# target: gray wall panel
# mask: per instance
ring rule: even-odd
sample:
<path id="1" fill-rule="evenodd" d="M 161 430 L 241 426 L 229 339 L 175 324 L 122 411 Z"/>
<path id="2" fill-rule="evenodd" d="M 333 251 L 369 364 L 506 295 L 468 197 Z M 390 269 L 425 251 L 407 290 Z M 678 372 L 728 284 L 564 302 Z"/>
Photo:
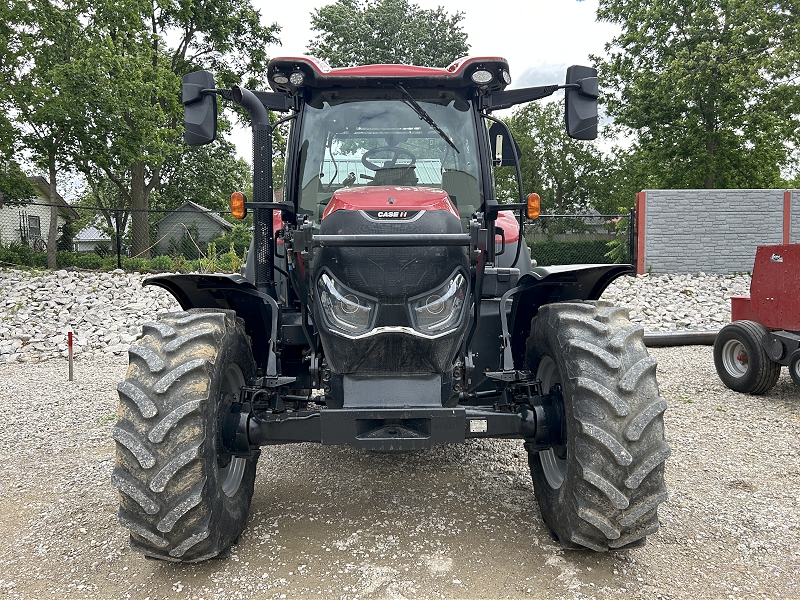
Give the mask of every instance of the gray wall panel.
<path id="1" fill-rule="evenodd" d="M 646 194 L 644 271 L 656 274 L 704 272 L 726 274 L 751 271 L 757 246 L 782 243 L 784 190 L 647 190 Z M 793 235 L 794 241 L 800 241 L 800 194 L 794 192 Z"/>

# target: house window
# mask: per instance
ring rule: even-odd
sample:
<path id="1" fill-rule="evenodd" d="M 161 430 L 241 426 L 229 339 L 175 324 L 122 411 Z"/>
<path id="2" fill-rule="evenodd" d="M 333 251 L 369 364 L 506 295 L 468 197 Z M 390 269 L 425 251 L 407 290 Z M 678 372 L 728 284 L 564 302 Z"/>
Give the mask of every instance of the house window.
<path id="1" fill-rule="evenodd" d="M 29 237 L 35 239 L 41 237 L 40 216 L 28 216 L 28 229 Z"/>

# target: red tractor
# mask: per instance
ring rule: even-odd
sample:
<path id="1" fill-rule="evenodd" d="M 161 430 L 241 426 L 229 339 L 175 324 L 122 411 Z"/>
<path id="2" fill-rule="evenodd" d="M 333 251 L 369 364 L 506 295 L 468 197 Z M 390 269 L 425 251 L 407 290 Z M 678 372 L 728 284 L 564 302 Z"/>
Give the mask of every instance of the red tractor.
<path id="1" fill-rule="evenodd" d="M 600 264 L 536 267 L 522 234 L 524 219 L 538 216 L 537 197 L 523 195 L 517 147 L 507 126 L 490 113 L 565 90 L 565 125 L 570 136 L 583 140 L 597 137 L 597 70 L 578 66 L 568 68 L 565 84 L 506 90 L 511 80 L 507 62 L 500 58 L 464 58 L 445 68 L 381 65 L 333 69 L 310 57 L 272 59 L 267 70 L 271 92 L 216 88 L 211 74 L 202 70 L 184 76 L 183 91 L 187 145 L 202 145 L 215 139 L 218 96 L 244 108 L 251 118 L 254 144 L 253 200 L 234 193 L 231 213 L 240 218 L 252 210 L 255 236 L 242 275 L 163 275 L 145 281 L 170 290 L 184 309 L 143 325 L 143 337 L 132 347 L 126 380 L 119 384 L 119 420 L 113 430 L 118 456 L 112 480 L 120 493 L 120 522 L 130 529 L 132 546 L 149 556 L 174 561 L 199 561 L 226 552 L 245 526 L 260 451 L 275 444 L 314 442 L 384 452 L 408 452 L 481 437 L 524 439 L 536 495 L 544 518 L 564 547 L 602 551 L 639 545 L 658 528 L 657 507 L 667 498 L 663 468 L 670 451 L 664 436 L 665 401 L 658 395 L 655 360 L 647 355 L 641 327 L 631 325 L 626 311 L 597 300 L 612 280 L 631 271 L 628 265 Z M 273 202 L 272 133 L 278 123 L 290 123 L 282 202 Z M 494 167 L 516 167 L 520 195 L 515 203 L 500 203 L 494 187 Z M 286 115 L 273 124 L 268 110 Z"/>
<path id="2" fill-rule="evenodd" d="M 800 244 L 762 246 L 757 249 L 749 297 L 731 297 L 732 322 L 721 329 L 714 344 L 715 366 L 720 378 L 726 386 L 736 391 L 752 394 L 763 394 L 772 389 L 779 377 L 782 366 L 787 366 L 793 382 L 800 385 Z"/>

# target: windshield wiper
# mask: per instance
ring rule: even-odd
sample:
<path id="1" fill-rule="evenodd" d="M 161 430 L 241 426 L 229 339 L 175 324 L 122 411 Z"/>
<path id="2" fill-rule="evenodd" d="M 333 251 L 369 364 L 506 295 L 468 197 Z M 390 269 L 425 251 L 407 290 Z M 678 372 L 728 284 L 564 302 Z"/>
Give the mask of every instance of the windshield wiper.
<path id="1" fill-rule="evenodd" d="M 450 138 L 438 125 L 434 120 L 419 104 L 401 84 L 398 83 L 394 85 L 398 90 L 402 92 L 406 99 L 405 103 L 413 109 L 418 116 L 430 126 L 454 149 L 456 153 L 460 154 L 460 152 L 454 143 Z"/>

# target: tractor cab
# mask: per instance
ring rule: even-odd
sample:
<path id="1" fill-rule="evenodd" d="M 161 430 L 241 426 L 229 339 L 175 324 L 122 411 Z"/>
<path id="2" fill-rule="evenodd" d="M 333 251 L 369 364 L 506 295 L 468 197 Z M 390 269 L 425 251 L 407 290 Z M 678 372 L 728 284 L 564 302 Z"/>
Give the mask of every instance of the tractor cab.
<path id="1" fill-rule="evenodd" d="M 466 231 L 468 218 L 483 204 L 483 192 L 479 183 L 482 179 L 476 130 L 470 110 L 470 101 L 464 98 L 463 92 L 392 88 L 385 89 L 367 88 L 347 93 L 330 89 L 312 91 L 310 100 L 306 105 L 297 141 L 298 161 L 290 183 L 300 213 L 319 223 L 326 214 L 326 209 L 336 191 L 366 188 L 385 188 L 389 190 L 396 187 L 444 190 L 461 217 Z M 438 129 L 425 122 L 414 109 L 415 105 L 435 123 Z"/>

